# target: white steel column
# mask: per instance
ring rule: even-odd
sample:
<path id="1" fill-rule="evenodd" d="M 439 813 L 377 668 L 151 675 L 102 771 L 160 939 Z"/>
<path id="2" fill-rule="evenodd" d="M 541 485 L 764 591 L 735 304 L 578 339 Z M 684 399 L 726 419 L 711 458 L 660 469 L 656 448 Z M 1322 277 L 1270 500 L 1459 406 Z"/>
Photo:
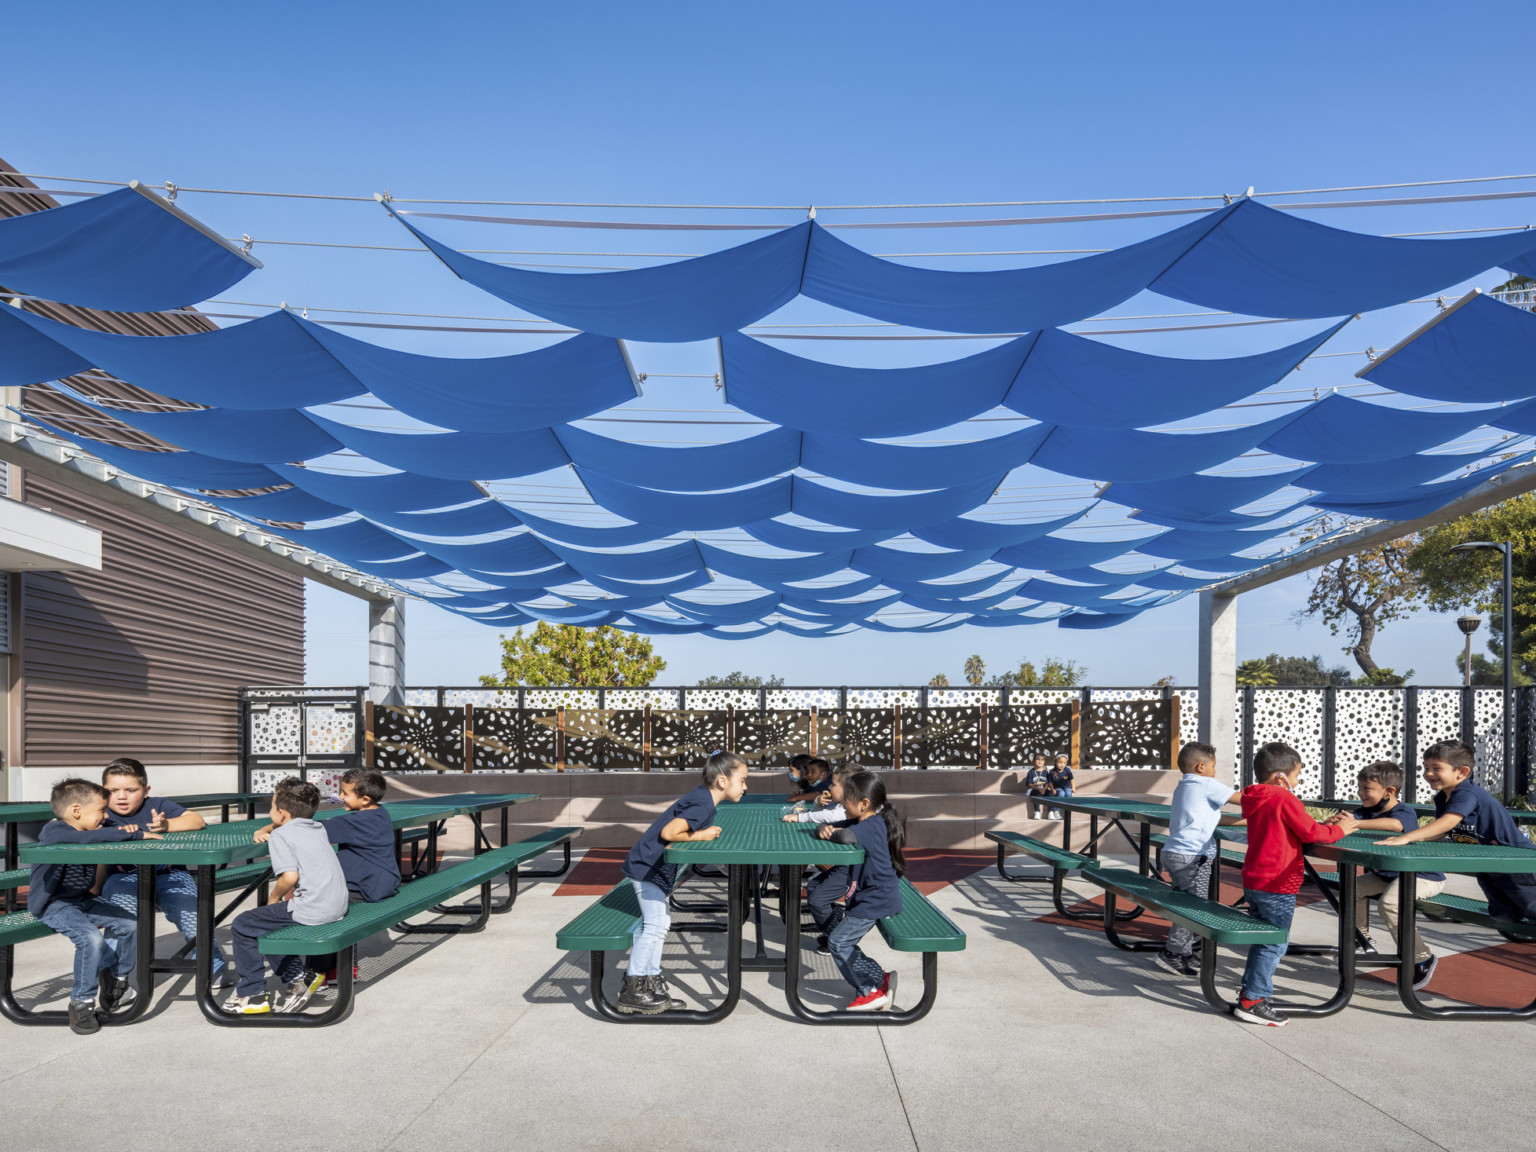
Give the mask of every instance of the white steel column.
<path id="1" fill-rule="evenodd" d="M 1198 739 L 1215 747 L 1218 767 L 1233 773 L 1228 779 L 1235 783 L 1242 778 L 1238 762 L 1236 656 L 1237 595 L 1206 590 L 1200 593 L 1199 649 L 1198 654 Z"/>
<path id="2" fill-rule="evenodd" d="M 402 704 L 405 676 L 404 597 L 396 597 L 390 600 L 369 600 L 369 699 L 376 704 Z"/>

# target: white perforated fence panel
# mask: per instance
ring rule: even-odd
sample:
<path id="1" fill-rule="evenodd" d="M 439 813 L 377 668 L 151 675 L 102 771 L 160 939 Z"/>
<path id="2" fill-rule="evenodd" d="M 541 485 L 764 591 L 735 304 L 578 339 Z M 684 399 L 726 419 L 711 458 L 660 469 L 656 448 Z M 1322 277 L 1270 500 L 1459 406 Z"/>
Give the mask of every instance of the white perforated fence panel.
<path id="1" fill-rule="evenodd" d="M 1313 797 L 1321 795 L 1324 751 L 1324 708 L 1325 688 L 1261 688 L 1254 691 L 1253 745 L 1255 751 L 1267 742 L 1280 741 L 1295 748 L 1304 763 L 1298 790 L 1299 795 Z"/>
<path id="2" fill-rule="evenodd" d="M 1386 759 L 1402 765 L 1404 750 L 1406 689 L 1337 689 L 1334 742 L 1335 746 L 1335 792 L 1338 797 L 1347 798 L 1353 795 L 1358 770 L 1373 762 Z"/>
<path id="3" fill-rule="evenodd" d="M 1496 794 L 1502 790 L 1504 775 L 1504 711 L 1502 688 L 1478 688 L 1473 690 L 1474 708 L 1473 746 L 1476 758 L 1474 776 L 1478 783 Z"/>

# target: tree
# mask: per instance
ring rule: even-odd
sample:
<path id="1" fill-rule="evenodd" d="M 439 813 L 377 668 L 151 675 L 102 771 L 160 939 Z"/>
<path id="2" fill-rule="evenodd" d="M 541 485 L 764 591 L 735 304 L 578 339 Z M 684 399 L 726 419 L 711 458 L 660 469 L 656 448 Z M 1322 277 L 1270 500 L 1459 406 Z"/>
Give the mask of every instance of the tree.
<path id="1" fill-rule="evenodd" d="M 713 675 L 699 680 L 696 686 L 702 688 L 781 688 L 785 682 L 782 677 L 769 677 L 751 676 L 739 671 L 733 671 L 723 676 Z"/>
<path id="2" fill-rule="evenodd" d="M 940 673 L 934 676 L 929 682 L 929 687 L 933 687 L 946 688 L 950 686 L 950 682 L 946 674 Z"/>
<path id="3" fill-rule="evenodd" d="M 1170 674 L 1162 677 L 1152 683 L 1151 687 L 1155 688 L 1172 687 L 1176 687 L 1176 680 L 1174 676 Z"/>
<path id="4" fill-rule="evenodd" d="M 1331 562 L 1318 569 L 1306 606 L 1294 613 L 1297 620 L 1319 615 L 1335 636 L 1344 631 L 1350 643 L 1343 649 L 1353 656 L 1367 681 L 1379 670 L 1370 650 L 1381 627 L 1410 613 L 1423 598 L 1421 578 L 1409 559 L 1419 544 L 1418 538 L 1411 536 L 1370 547 Z M 1309 539 L 1316 539 L 1340 526 L 1341 520 L 1328 516 L 1318 523 Z"/>
<path id="5" fill-rule="evenodd" d="M 1424 586 L 1429 607 L 1438 610 L 1473 608 L 1488 618 L 1487 648 L 1499 673 L 1494 682 L 1502 683 L 1502 559 L 1495 550 L 1453 553 L 1454 545 L 1472 541 L 1509 541 L 1512 546 L 1512 598 L 1516 680 L 1536 676 L 1536 494 L 1524 494 L 1426 530 L 1409 560 Z"/>
<path id="6" fill-rule="evenodd" d="M 985 675 L 985 664 L 980 654 L 974 654 L 966 659 L 964 666 L 964 675 L 968 683 L 973 687 L 982 685 Z"/>
<path id="7" fill-rule="evenodd" d="M 1281 656 L 1275 652 L 1263 658 L 1275 677 L 1274 683 L 1278 686 L 1324 687 L 1329 686 L 1346 686 L 1352 683 L 1352 676 L 1348 669 L 1341 665 L 1325 669 L 1320 654 L 1309 657 L 1291 656 Z"/>
<path id="8" fill-rule="evenodd" d="M 1236 670 L 1236 684 L 1241 687 L 1271 687 L 1276 685 L 1275 673 L 1264 659 L 1251 659 L 1241 663 Z"/>
<path id="9" fill-rule="evenodd" d="M 1021 686 L 1056 687 L 1071 687 L 1079 685 L 1087 676 L 1088 669 L 1074 661 L 1055 657 L 1046 657 L 1040 670 L 1029 660 L 1022 661 L 1014 681 Z"/>
<path id="10" fill-rule="evenodd" d="M 1014 686 L 1017 682 L 1015 673 L 1005 672 L 1004 673 L 996 674 L 986 680 L 983 686 L 991 688 L 1004 688 Z"/>
<path id="11" fill-rule="evenodd" d="M 488 687 L 538 686 L 617 686 L 638 687 L 650 685 L 667 664 L 654 654 L 651 639 L 604 625 L 593 628 L 539 621 L 530 637 L 519 627 L 511 637 L 502 634 L 501 676 L 482 675 L 479 682 Z"/>

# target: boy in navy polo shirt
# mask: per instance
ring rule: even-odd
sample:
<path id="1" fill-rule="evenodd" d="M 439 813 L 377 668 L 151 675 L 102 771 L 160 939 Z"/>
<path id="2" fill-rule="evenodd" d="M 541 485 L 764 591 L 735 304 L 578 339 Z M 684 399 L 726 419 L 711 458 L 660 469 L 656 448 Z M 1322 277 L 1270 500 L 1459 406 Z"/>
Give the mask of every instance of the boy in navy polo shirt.
<path id="1" fill-rule="evenodd" d="M 136 759 L 124 757 L 110 762 L 102 772 L 102 785 L 109 797 L 104 826 L 159 833 L 201 830 L 207 826 L 202 816 L 169 799 L 151 795 L 146 767 Z M 155 875 L 155 904 L 189 944 L 196 940 L 196 885 L 191 873 L 181 866 L 159 866 Z M 102 899 L 135 916 L 137 912 L 137 883 L 133 868 L 120 866 L 97 869 L 96 888 Z M 215 986 L 222 986 L 232 982 L 221 947 L 215 941 L 212 968 Z"/>
<path id="2" fill-rule="evenodd" d="M 1443 741 L 1424 751 L 1424 778 L 1435 790 L 1435 819 L 1417 830 L 1379 841 L 1385 845 L 1399 845 L 1447 837 L 1454 842 L 1490 844 L 1536 850 L 1526 833 L 1515 823 L 1500 801 L 1469 778 L 1475 761 L 1472 749 L 1461 741 Z M 1475 876 L 1487 899 L 1489 914 L 1498 918 L 1536 921 L 1536 856 L 1532 856 L 1533 873 L 1493 874 Z"/>
<path id="3" fill-rule="evenodd" d="M 706 761 L 701 785 L 677 800 L 651 824 L 627 855 L 621 869 L 636 891 L 643 920 L 633 932 L 631 952 L 617 1006 L 619 1013 L 652 1015 L 685 1007 L 684 1002 L 674 999 L 661 972 L 661 958 L 670 923 L 668 900 L 676 878 L 677 866 L 664 860 L 668 844 L 714 840 L 722 834 L 720 826 L 710 826 L 720 802 L 738 802 L 747 790 L 747 763 L 739 754 L 717 750 Z"/>
<path id="4" fill-rule="evenodd" d="M 1402 768 L 1390 761 L 1377 761 L 1357 773 L 1357 790 L 1363 805 L 1351 812 L 1359 830 L 1382 830 L 1397 834 L 1412 832 L 1418 829 L 1418 815 L 1399 798 L 1405 776 Z M 1374 951 L 1368 933 L 1369 899 L 1379 896 L 1382 919 L 1395 944 L 1399 936 L 1399 889 L 1397 872 L 1368 869 L 1358 877 L 1356 892 L 1356 924 L 1368 941 L 1368 949 Z M 1416 934 L 1414 988 L 1422 988 L 1429 982 L 1438 961 L 1421 936 Z M 1418 873 L 1417 896 L 1427 897 L 1437 894 L 1444 888 L 1445 878 L 1443 872 Z"/>

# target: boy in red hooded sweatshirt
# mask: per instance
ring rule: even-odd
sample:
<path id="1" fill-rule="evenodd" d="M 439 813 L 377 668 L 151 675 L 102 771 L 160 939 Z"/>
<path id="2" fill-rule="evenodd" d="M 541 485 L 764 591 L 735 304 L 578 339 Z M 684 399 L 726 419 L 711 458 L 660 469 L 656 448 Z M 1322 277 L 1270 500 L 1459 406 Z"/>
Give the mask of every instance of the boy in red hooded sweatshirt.
<path id="1" fill-rule="evenodd" d="M 1247 822 L 1248 846 L 1242 873 L 1244 892 L 1252 916 L 1289 931 L 1303 874 L 1302 845 L 1308 843 L 1331 843 L 1354 831 L 1357 822 L 1347 816 L 1332 824 L 1321 824 L 1310 817 L 1295 792 L 1303 766 L 1298 753 L 1285 743 L 1271 742 L 1257 750 L 1253 765 L 1255 783 L 1241 792 L 1242 813 Z M 1267 1026 L 1284 1026 L 1288 1021 L 1272 1004 L 1274 972 L 1288 945 L 1283 943 L 1250 946 L 1239 998 L 1233 1009 L 1238 1020 Z"/>

